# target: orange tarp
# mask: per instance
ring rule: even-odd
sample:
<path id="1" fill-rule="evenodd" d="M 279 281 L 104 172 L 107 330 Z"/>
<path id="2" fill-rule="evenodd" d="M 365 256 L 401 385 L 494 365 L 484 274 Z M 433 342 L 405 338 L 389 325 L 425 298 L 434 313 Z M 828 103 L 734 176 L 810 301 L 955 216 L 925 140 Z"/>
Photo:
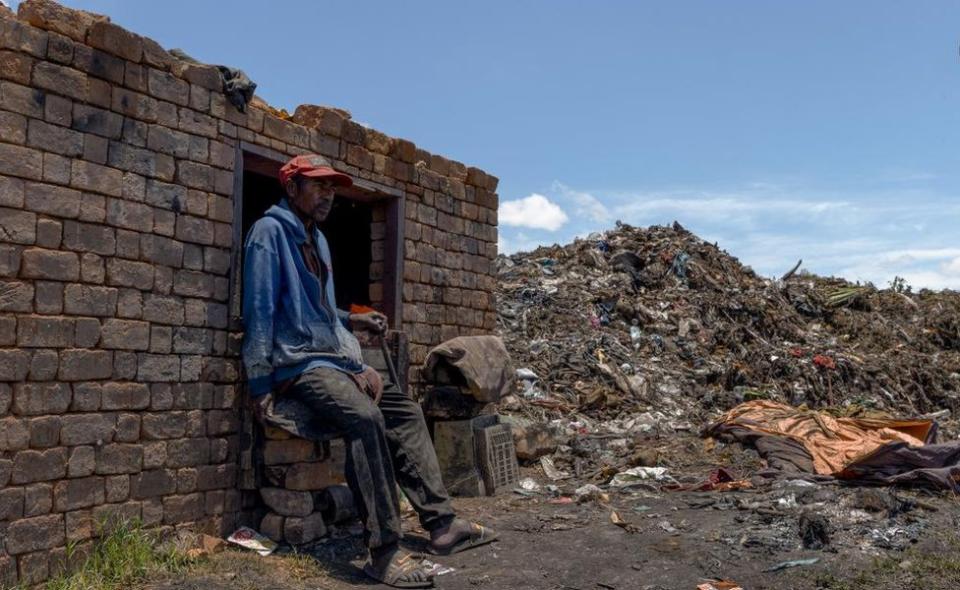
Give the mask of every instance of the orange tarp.
<path id="1" fill-rule="evenodd" d="M 837 418 L 821 412 L 800 409 L 767 400 L 756 400 L 741 404 L 729 411 L 720 418 L 719 424 L 740 426 L 755 432 L 788 437 L 801 443 L 812 456 L 816 474 L 835 475 L 852 463 L 888 443 L 901 441 L 913 446 L 923 446 L 933 424 L 932 420 L 912 420 Z"/>

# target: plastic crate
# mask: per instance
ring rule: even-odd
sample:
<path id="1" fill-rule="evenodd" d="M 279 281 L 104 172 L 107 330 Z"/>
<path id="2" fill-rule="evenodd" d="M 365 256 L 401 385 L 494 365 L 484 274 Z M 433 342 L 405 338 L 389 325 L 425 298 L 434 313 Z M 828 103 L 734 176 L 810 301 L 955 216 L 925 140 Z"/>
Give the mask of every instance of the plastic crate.
<path id="1" fill-rule="evenodd" d="M 514 489 L 519 481 L 519 468 L 511 429 L 508 425 L 499 423 L 498 416 L 485 416 L 474 419 L 474 437 L 476 457 L 476 462 L 483 480 L 485 489 L 487 495 L 494 495 L 502 491 Z"/>

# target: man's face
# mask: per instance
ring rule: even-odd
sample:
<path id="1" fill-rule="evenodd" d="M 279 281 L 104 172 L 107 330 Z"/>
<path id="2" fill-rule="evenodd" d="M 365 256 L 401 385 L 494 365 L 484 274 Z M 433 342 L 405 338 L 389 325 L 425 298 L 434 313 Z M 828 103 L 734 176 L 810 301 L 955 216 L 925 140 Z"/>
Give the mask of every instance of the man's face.
<path id="1" fill-rule="evenodd" d="M 287 187 L 288 194 L 294 207 L 303 215 L 317 223 L 321 223 L 328 217 L 334 201 L 335 193 L 335 184 L 329 180 L 310 178 L 301 178 L 297 180 L 291 180 Z"/>

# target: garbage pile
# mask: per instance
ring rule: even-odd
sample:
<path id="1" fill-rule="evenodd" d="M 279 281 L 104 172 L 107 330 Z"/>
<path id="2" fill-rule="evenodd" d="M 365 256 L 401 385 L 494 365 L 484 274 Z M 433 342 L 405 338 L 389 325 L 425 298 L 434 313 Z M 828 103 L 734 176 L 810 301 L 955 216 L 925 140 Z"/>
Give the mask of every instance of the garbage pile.
<path id="1" fill-rule="evenodd" d="M 957 434 L 952 419 L 960 406 L 960 292 L 913 292 L 899 281 L 885 289 L 799 272 L 796 267 L 779 279 L 762 278 L 716 245 L 702 240 L 678 224 L 640 228 L 618 223 L 615 229 L 567 244 L 498 258 L 500 332 L 518 369 L 518 391 L 501 402 L 501 410 L 515 415 L 519 424 L 548 425 L 572 445 L 588 445 L 579 455 L 619 466 L 656 465 L 649 457 L 623 458 L 637 454 L 636 438 L 680 431 L 696 432 L 721 413 L 744 402 L 763 399 L 824 410 L 851 417 L 905 416 L 937 418 L 943 432 Z M 531 449 L 525 460 L 553 453 L 557 446 Z M 605 477 L 618 471 L 609 467 L 600 471 Z M 560 467 L 570 469 L 571 461 L 557 460 Z"/>

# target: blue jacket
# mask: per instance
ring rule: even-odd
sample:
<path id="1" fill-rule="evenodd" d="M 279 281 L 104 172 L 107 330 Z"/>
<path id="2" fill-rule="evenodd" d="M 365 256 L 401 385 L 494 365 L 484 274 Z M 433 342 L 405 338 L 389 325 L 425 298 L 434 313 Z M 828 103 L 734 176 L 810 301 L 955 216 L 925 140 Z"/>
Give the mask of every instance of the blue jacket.
<path id="1" fill-rule="evenodd" d="M 304 225 L 284 201 L 270 208 L 252 227 L 245 242 L 243 282 L 243 323 L 245 332 L 242 353 L 251 395 L 258 396 L 269 392 L 278 384 L 317 366 L 327 366 L 356 373 L 363 369 L 360 345 L 346 327 L 348 312 L 337 310 L 328 244 L 320 231 L 315 228 L 313 238 L 322 264 L 326 267 L 325 302 L 321 295 L 321 282 L 307 267 L 300 250 L 307 237 Z"/>

